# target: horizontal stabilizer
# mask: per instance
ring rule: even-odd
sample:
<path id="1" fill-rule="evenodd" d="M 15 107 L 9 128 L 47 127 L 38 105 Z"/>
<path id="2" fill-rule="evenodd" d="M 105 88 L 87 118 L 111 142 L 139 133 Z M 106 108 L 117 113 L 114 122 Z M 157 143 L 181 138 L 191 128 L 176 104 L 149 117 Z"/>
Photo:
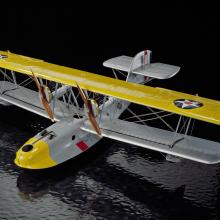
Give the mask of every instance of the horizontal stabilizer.
<path id="1" fill-rule="evenodd" d="M 129 72 L 132 61 L 133 58 L 128 56 L 123 55 L 121 56 L 116 57 L 106 60 L 107 61 L 103 62 L 103 66 L 114 69 L 123 71 L 128 72 Z"/>
<path id="2" fill-rule="evenodd" d="M 133 62 L 133 58 L 128 56 L 122 55 L 108 60 L 103 63 L 104 66 L 110 68 L 127 72 L 131 71 L 133 73 L 140 75 L 148 76 L 149 77 L 159 79 L 167 79 L 172 77 L 178 73 L 180 69 L 180 67 L 172 65 L 160 63 L 155 63 L 140 65 L 137 68 L 130 70 L 132 62 Z"/>
<path id="3" fill-rule="evenodd" d="M 172 132 L 165 130 L 144 125 L 136 124 L 138 123 L 124 121 L 116 119 L 112 121 L 102 120 L 100 125 L 102 132 L 102 136 L 139 146 L 145 148 L 180 157 L 199 162 L 207 164 L 212 164 L 220 162 L 220 143 L 203 139 L 196 137 L 189 136 L 185 136 L 181 134 L 176 135 Z M 82 128 L 82 129 L 90 132 L 95 133 L 87 121 Z"/>
<path id="4" fill-rule="evenodd" d="M 180 69 L 180 67 L 172 65 L 160 63 L 150 63 L 152 64 L 147 64 L 137 68 L 138 69 L 134 69 L 132 72 L 136 74 L 141 75 L 147 76 L 152 78 L 161 79 L 167 79 L 172 77 L 178 73 Z"/>

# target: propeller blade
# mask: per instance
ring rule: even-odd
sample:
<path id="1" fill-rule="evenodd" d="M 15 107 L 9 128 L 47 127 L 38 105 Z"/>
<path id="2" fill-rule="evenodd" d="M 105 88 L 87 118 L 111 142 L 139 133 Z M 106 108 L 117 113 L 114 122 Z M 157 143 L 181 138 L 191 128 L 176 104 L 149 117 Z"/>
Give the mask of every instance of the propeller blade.
<path id="1" fill-rule="evenodd" d="M 53 111 L 52 111 L 50 106 L 47 100 L 45 92 L 43 86 L 39 83 L 38 79 L 32 70 L 31 70 L 33 77 L 34 80 L 38 88 L 38 89 L 40 100 L 44 108 L 52 122 L 54 122 L 54 118 Z"/>
<path id="2" fill-rule="evenodd" d="M 38 90 L 41 90 L 41 86 L 38 80 L 38 79 L 32 70 L 31 70 L 33 77 L 34 80 L 38 88 Z"/>
<path id="3" fill-rule="evenodd" d="M 88 115 L 90 121 L 93 127 L 97 134 L 97 135 L 101 136 L 101 130 L 95 118 L 92 113 L 89 112 Z"/>
<path id="4" fill-rule="evenodd" d="M 89 109 L 89 105 L 88 100 L 85 94 L 78 84 L 76 82 L 76 85 L 79 91 L 81 97 L 87 108 L 88 109 Z"/>
<path id="5" fill-rule="evenodd" d="M 85 94 L 78 84 L 76 82 L 76 85 L 79 91 L 79 93 L 82 99 L 85 104 L 86 107 L 88 111 L 88 118 L 91 124 L 95 131 L 96 131 L 97 135 L 101 136 L 101 130 L 98 124 L 94 115 L 93 114 L 92 109 L 92 105 L 90 101 L 91 100 L 88 100 Z"/>
<path id="6" fill-rule="evenodd" d="M 44 92 L 43 93 L 41 97 L 41 101 L 44 107 L 44 108 L 52 122 L 56 121 L 54 119 L 54 117 L 53 112 L 46 98 L 46 96 Z"/>

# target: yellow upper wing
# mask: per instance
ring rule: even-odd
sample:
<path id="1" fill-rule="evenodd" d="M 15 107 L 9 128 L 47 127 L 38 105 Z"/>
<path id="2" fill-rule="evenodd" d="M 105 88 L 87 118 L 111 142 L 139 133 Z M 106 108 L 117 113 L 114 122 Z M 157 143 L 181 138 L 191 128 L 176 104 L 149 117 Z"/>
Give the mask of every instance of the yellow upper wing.
<path id="1" fill-rule="evenodd" d="M 94 92 L 114 97 L 147 106 L 171 112 L 193 118 L 220 125 L 220 102 L 213 100 L 170 90 L 160 88 L 156 88 L 123 81 L 75 69 L 57 65 L 48 63 L 41 60 L 14 54 L 13 53 L 0 51 L 0 67 L 22 73 L 29 75 L 32 75 L 31 70 L 39 77 L 49 80 L 76 87 L 76 81 L 80 86 L 82 88 Z M 193 109 L 184 109 L 185 106 L 187 108 L 193 106 L 197 107 Z M 200 107 L 197 102 L 202 103 Z M 195 102 L 189 101 L 191 100 L 195 101 Z"/>

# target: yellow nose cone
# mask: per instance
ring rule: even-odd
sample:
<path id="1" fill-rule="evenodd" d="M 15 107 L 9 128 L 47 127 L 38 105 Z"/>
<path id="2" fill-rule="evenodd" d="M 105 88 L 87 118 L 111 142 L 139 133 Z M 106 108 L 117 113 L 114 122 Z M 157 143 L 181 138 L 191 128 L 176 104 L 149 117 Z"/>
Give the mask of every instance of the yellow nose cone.
<path id="1" fill-rule="evenodd" d="M 55 166 L 57 163 L 51 158 L 48 145 L 45 141 L 41 140 L 37 141 L 38 140 L 34 137 L 29 140 L 17 151 L 15 160 L 14 161 L 17 166 L 28 169 L 43 169 Z"/>

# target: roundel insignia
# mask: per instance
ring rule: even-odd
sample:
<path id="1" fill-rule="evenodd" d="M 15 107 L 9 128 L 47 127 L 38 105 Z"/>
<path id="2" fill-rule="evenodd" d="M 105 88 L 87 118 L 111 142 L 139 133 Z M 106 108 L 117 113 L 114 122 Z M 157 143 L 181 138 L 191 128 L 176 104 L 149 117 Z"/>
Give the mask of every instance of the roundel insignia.
<path id="1" fill-rule="evenodd" d="M 5 55 L 0 54 L 0 59 L 7 58 L 9 56 Z"/>
<path id="2" fill-rule="evenodd" d="M 178 108 L 187 109 L 193 109 L 198 108 L 203 106 L 203 104 L 197 101 L 192 100 L 188 99 L 178 99 L 174 101 L 174 103 Z"/>

